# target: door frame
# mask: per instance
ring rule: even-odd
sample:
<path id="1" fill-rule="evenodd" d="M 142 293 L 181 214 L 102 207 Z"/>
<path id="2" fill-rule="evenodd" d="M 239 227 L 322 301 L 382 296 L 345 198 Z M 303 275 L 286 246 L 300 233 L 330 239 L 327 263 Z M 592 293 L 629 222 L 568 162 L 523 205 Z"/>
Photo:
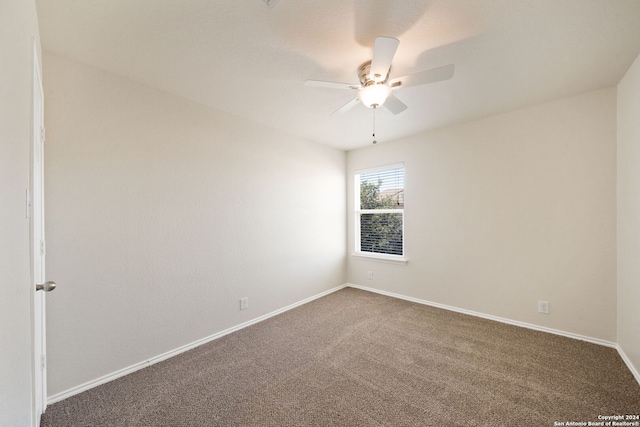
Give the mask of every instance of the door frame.
<path id="1" fill-rule="evenodd" d="M 45 245 L 44 222 L 44 96 L 38 46 L 35 38 L 32 39 L 33 53 L 32 118 L 30 149 L 30 182 L 27 194 L 27 214 L 29 218 L 31 271 L 30 292 L 32 304 L 31 310 L 32 330 L 32 420 L 35 426 L 39 426 L 41 417 L 47 407 L 46 360 L 46 335 L 45 292 L 36 290 L 36 284 L 45 282 Z"/>

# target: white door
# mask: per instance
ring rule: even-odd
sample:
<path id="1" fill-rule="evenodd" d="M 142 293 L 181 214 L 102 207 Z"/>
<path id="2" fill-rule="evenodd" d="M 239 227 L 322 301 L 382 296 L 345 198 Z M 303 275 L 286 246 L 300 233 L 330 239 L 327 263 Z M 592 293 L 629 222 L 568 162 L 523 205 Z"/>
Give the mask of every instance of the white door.
<path id="1" fill-rule="evenodd" d="M 33 363 L 33 401 L 34 423 L 37 427 L 40 423 L 40 418 L 46 407 L 46 370 L 45 303 L 45 292 L 53 289 L 56 285 L 51 282 L 45 283 L 45 248 L 44 213 L 44 103 L 41 74 L 36 46 L 34 41 L 33 94 L 32 134 L 31 183 L 28 198 L 28 214 L 30 218 L 32 271 L 33 313 L 33 348 L 34 352 Z"/>

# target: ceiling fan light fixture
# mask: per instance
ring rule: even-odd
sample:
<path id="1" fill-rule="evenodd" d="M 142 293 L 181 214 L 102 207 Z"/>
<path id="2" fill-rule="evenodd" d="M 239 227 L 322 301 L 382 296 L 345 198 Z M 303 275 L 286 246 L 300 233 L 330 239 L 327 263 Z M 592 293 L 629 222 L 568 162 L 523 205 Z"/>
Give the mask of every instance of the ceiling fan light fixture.
<path id="1" fill-rule="evenodd" d="M 380 84 L 373 84 L 366 86 L 359 91 L 359 98 L 366 107 L 371 108 L 377 108 L 383 105 L 388 96 L 390 95 L 391 91 L 390 87 L 388 85 L 379 83 Z"/>

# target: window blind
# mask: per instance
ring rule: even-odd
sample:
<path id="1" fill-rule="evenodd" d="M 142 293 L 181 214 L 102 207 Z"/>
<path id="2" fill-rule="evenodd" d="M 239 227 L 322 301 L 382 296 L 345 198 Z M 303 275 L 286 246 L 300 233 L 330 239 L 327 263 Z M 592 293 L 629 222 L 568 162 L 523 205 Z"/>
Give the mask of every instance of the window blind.
<path id="1" fill-rule="evenodd" d="M 356 188 L 359 199 L 356 211 L 357 231 L 357 252 L 363 252 L 388 255 L 403 256 L 404 218 L 404 167 L 397 167 L 381 168 L 356 174 Z"/>

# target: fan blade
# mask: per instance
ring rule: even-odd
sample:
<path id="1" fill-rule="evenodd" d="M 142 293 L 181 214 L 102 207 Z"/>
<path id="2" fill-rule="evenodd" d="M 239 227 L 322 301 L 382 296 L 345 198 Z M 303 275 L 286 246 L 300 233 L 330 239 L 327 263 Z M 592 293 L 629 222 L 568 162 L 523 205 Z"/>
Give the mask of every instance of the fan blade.
<path id="1" fill-rule="evenodd" d="M 359 89 L 361 85 L 356 85 L 347 83 L 333 82 L 314 80 L 306 80 L 304 84 L 306 86 L 319 87 L 337 89 Z"/>
<path id="2" fill-rule="evenodd" d="M 360 102 L 359 98 L 355 98 L 336 110 L 332 113 L 330 114 L 341 114 L 349 110 L 359 103 Z"/>
<path id="3" fill-rule="evenodd" d="M 389 86 L 393 89 L 401 88 L 420 85 L 451 79 L 454 74 L 454 65 L 450 64 L 445 66 L 439 67 L 408 75 L 403 77 L 395 78 L 389 81 Z"/>
<path id="4" fill-rule="evenodd" d="M 387 98 L 382 106 L 385 107 L 394 114 L 398 114 L 402 112 L 408 108 L 406 104 L 405 104 L 392 94 L 390 94 Z"/>
<path id="5" fill-rule="evenodd" d="M 370 71 L 371 78 L 378 82 L 381 82 L 385 80 L 389 72 L 393 58 L 394 57 L 399 44 L 399 40 L 391 37 L 377 37 L 375 41 L 373 54 Z"/>

